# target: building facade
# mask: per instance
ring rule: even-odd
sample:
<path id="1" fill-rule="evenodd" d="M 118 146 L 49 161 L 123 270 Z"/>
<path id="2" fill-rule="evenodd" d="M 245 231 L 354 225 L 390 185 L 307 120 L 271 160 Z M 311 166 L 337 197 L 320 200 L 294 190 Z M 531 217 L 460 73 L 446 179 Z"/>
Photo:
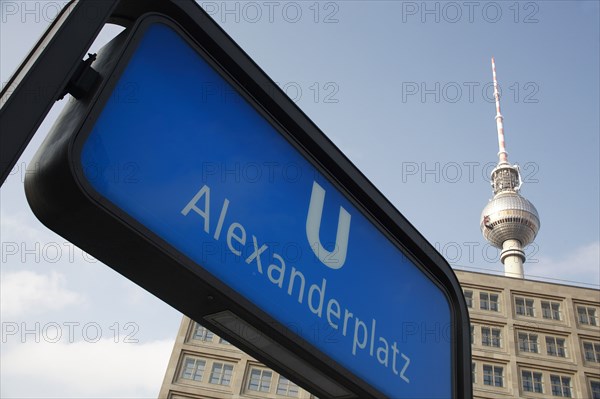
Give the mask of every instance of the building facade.
<path id="1" fill-rule="evenodd" d="M 183 316 L 174 347 L 160 392 L 159 398 L 180 399 L 196 399 L 203 398 L 226 399 L 249 398 L 289 398 L 310 399 L 315 398 L 311 394 L 300 388 L 294 383 L 266 367 L 228 342 L 187 317 Z"/>
<path id="2" fill-rule="evenodd" d="M 471 320 L 473 398 L 566 398 L 600 399 L 600 290 L 515 278 L 455 270 L 468 304 Z M 184 316 L 159 396 L 167 399 L 226 398 L 313 398 L 311 394 Z"/>
<path id="3" fill-rule="evenodd" d="M 469 307 L 471 324 L 472 360 L 472 375 L 475 398 L 544 398 L 559 397 L 600 399 L 600 328 L 599 324 L 600 290 L 470 272 L 456 271 Z"/>

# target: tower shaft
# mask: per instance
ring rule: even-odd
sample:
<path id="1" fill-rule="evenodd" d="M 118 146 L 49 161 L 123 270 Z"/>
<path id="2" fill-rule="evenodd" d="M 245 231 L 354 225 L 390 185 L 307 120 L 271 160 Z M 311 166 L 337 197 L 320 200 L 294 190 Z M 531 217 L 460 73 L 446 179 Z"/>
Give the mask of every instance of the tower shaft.
<path id="1" fill-rule="evenodd" d="M 494 94 L 496 109 L 496 117 L 495 115 L 497 130 L 499 150 L 498 154 L 499 160 L 499 164 L 508 164 L 508 157 L 505 144 L 504 128 L 503 123 L 503 117 L 501 113 L 500 104 L 500 97 L 497 80 L 496 73 L 495 61 L 492 56 L 492 70 L 493 80 Z"/>
<path id="2" fill-rule="evenodd" d="M 509 277 L 524 278 L 524 270 L 523 265 L 525 258 L 525 254 L 520 242 L 517 240 L 510 240 L 510 239 L 503 242 L 502 249 L 500 257 L 504 267 L 505 276 Z"/>

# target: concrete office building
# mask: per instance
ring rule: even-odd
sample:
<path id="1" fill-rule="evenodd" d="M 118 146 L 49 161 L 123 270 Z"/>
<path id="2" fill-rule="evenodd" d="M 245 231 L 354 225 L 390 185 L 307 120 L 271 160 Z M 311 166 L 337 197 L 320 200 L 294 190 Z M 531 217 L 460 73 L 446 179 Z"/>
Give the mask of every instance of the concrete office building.
<path id="1" fill-rule="evenodd" d="M 472 360 L 472 375 L 475 398 L 542 398 L 559 397 L 600 399 L 600 330 L 598 317 L 600 310 L 600 294 L 599 290 L 471 272 L 456 271 L 468 304 L 471 322 Z"/>
<path id="2" fill-rule="evenodd" d="M 462 287 L 470 314 L 472 351 L 472 374 L 474 398 L 547 398 L 556 397 L 600 399 L 600 290 L 524 279 L 525 246 L 533 241 L 540 227 L 539 215 L 533 204 L 520 195 L 521 181 L 519 167 L 508 162 L 494 60 L 492 59 L 497 131 L 499 147 L 499 161 L 491 176 L 493 197 L 482 212 L 480 225 L 484 238 L 501 250 L 500 258 L 504 266 L 504 276 L 455 270 Z M 160 394 L 160 398 L 178 399 L 213 398 L 313 398 L 310 394 L 184 316 Z M 435 375 L 430 383 L 435 384 Z"/>
<path id="3" fill-rule="evenodd" d="M 600 399 L 600 290 L 457 270 L 457 274 L 469 306 L 471 321 L 474 398 L 538 398 L 563 397 Z M 312 398 L 310 394 L 184 316 L 160 393 L 160 398 L 178 399 L 207 398 Z"/>
<path id="4" fill-rule="evenodd" d="M 308 399 L 313 397 L 307 392 L 301 389 L 295 384 L 284 377 L 277 374 L 237 348 L 187 317 L 183 318 L 160 393 L 159 398 L 180 399 L 213 398 L 217 399 L 249 398 L 257 397 L 262 398 L 282 398 L 287 397 Z"/>

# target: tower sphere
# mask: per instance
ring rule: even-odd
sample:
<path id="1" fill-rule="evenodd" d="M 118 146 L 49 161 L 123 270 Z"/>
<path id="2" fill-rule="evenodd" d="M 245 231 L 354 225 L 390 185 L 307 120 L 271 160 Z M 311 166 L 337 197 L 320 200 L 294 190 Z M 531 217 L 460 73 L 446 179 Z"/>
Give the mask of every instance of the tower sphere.
<path id="1" fill-rule="evenodd" d="M 481 216 L 481 221 L 480 225 L 482 233 L 487 240 L 493 245 L 498 248 L 502 248 L 505 241 L 510 240 L 518 240 L 523 248 L 534 240 L 540 227 L 540 221 L 538 213 L 533 204 L 515 191 L 504 191 L 494 196 L 483 209 Z"/>

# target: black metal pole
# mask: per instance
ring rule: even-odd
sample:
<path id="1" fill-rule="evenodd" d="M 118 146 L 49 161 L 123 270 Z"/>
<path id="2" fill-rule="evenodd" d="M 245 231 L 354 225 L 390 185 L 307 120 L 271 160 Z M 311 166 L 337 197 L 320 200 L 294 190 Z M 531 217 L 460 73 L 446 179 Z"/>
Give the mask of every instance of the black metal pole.
<path id="1" fill-rule="evenodd" d="M 59 14 L 25 59 L 0 93 L 0 186 L 4 181 L 56 100 L 60 97 L 78 66 L 96 37 L 111 15 L 119 0 L 72 0 Z"/>

